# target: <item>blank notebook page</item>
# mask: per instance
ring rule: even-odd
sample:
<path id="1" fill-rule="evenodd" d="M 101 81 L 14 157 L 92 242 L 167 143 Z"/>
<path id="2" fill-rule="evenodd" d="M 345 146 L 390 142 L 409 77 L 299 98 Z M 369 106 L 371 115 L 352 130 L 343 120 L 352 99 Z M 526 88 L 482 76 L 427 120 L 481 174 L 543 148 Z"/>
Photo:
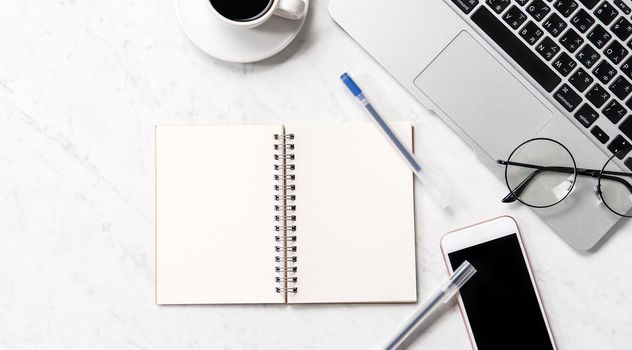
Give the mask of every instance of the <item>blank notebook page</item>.
<path id="1" fill-rule="evenodd" d="M 274 245 L 275 227 L 273 164 L 273 135 L 282 133 L 282 126 L 166 126 L 156 127 L 156 303 L 161 304 L 278 303 L 285 303 L 284 295 L 275 292 Z"/>
<path id="2" fill-rule="evenodd" d="M 297 256 L 297 294 L 288 294 L 288 303 L 399 302 L 416 302 L 415 245 L 413 175 L 400 156 L 373 124 L 337 124 L 333 125 L 286 125 L 286 133 L 294 134 L 296 174 Z M 412 126 L 408 124 L 395 124 L 394 128 L 408 146 L 412 146 Z"/>

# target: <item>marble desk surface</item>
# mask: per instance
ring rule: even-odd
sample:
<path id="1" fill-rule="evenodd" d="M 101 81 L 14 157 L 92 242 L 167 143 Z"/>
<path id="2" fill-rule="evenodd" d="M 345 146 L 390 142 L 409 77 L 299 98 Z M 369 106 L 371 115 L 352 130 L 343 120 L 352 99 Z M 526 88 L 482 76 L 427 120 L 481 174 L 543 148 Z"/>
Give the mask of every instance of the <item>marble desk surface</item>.
<path id="1" fill-rule="evenodd" d="M 627 269 L 631 261 L 632 224 L 626 222 L 597 252 L 585 254 L 571 249 L 528 209 L 500 204 L 506 188 L 481 165 L 466 145 L 431 113 L 425 110 L 365 53 L 327 15 L 328 0 L 313 0 L 306 26 L 295 42 L 278 56 L 256 64 L 229 64 L 215 60 L 198 51 L 179 28 L 171 0 L 55 1 L 10 0 L 0 7 L 0 349 L 375 349 L 412 311 L 417 305 L 222 306 L 158 307 L 153 302 L 153 126 L 162 123 L 257 123 L 366 121 L 365 117 L 337 80 L 340 72 L 351 71 L 383 113 L 391 120 L 410 120 L 416 124 L 417 153 L 453 183 L 459 199 L 450 215 L 436 207 L 422 187 L 416 187 L 417 251 L 419 298 L 423 300 L 446 275 L 438 240 L 445 231 L 497 216 L 513 215 L 519 223 L 559 349 L 626 349 L 632 344 L 632 274 Z M 469 349 L 465 331 L 455 305 L 444 310 L 411 345 L 417 349 Z"/>

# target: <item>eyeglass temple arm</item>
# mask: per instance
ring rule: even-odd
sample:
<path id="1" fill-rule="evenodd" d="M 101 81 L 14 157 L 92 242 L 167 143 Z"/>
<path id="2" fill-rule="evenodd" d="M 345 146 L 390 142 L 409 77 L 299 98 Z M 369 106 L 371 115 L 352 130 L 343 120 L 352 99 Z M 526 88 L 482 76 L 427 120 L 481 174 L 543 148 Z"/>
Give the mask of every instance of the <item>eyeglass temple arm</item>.
<path id="1" fill-rule="evenodd" d="M 515 202 L 526 189 L 536 176 L 543 172 L 547 171 L 572 174 L 574 172 L 574 168 L 566 167 L 554 167 L 542 166 L 525 163 L 516 162 L 512 162 L 497 160 L 497 164 L 498 163 L 505 166 L 510 165 L 524 167 L 534 169 L 536 170 L 527 177 L 517 186 L 516 186 L 512 192 L 502 199 L 502 203 L 510 203 Z"/>
<path id="2" fill-rule="evenodd" d="M 504 166 L 510 165 L 523 167 L 543 170 L 560 172 L 567 173 L 572 173 L 574 168 L 568 167 L 555 167 L 543 166 L 525 163 L 505 161 L 501 160 L 497 160 L 497 163 Z M 595 177 L 599 177 L 602 172 L 601 170 L 587 169 L 577 168 L 578 175 Z M 603 175 L 610 175 L 626 177 L 632 177 L 632 173 L 626 172 L 607 171 L 603 171 Z"/>
<path id="3" fill-rule="evenodd" d="M 511 203 L 516 201 L 536 176 L 545 171 L 542 169 L 538 169 L 533 172 L 520 183 L 515 189 L 502 199 L 502 203 Z"/>
<path id="4" fill-rule="evenodd" d="M 515 202 L 537 175 L 543 172 L 548 171 L 572 174 L 574 172 L 574 168 L 566 167 L 547 167 L 525 163 L 503 161 L 497 159 L 497 163 L 505 166 L 510 165 L 537 169 L 521 182 L 512 192 L 502 199 L 502 203 L 508 203 Z M 622 179 L 611 175 L 632 177 L 632 173 L 628 173 L 607 171 L 603 172 L 599 170 L 577 168 L 577 175 L 594 177 L 598 177 L 601 175 L 602 178 L 621 183 L 632 193 L 632 185 L 631 185 Z"/>

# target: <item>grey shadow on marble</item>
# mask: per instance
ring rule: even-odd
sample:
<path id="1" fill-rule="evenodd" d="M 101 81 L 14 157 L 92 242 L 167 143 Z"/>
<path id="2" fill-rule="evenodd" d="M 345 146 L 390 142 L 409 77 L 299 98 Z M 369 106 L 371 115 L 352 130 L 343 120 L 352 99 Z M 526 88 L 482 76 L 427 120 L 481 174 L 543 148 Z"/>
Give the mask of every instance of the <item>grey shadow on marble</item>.
<path id="1" fill-rule="evenodd" d="M 313 23 L 313 11 L 308 11 L 306 19 L 300 32 L 288 46 L 274 56 L 258 62 L 248 63 L 236 63 L 223 61 L 212 57 L 200 52 L 202 54 L 208 57 L 215 65 L 231 71 L 236 71 L 244 73 L 251 72 L 258 66 L 264 67 L 268 67 L 280 65 L 292 58 L 299 50 L 305 50 L 311 46 L 311 41 L 315 40 L 311 30 Z"/>
<path id="2" fill-rule="evenodd" d="M 312 30 L 313 14 L 314 10 L 307 12 L 305 22 L 300 32 L 294 40 L 287 47 L 277 54 L 269 58 L 253 64 L 268 66 L 281 64 L 292 58 L 300 49 L 305 50 L 312 46 L 312 41 L 317 39 L 312 34 Z"/>
<path id="3" fill-rule="evenodd" d="M 418 328 L 413 331 L 410 335 L 397 349 L 406 349 L 412 346 L 418 339 L 422 337 L 425 332 L 432 328 L 435 323 L 446 314 L 449 313 L 451 308 L 455 307 L 456 304 L 453 302 L 449 302 L 440 305 Z M 403 319 L 402 323 L 406 321 Z M 395 330 L 392 331 L 395 332 Z"/>

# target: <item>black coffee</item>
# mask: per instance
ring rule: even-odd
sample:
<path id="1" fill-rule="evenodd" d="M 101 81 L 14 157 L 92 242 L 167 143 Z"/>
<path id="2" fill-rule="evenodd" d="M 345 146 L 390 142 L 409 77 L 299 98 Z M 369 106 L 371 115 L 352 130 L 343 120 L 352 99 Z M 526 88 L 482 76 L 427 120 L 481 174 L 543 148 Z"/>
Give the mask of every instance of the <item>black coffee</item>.
<path id="1" fill-rule="evenodd" d="M 254 20 L 262 16 L 268 12 L 273 4 L 273 0 L 247 0 L 243 1 L 235 0 L 210 0 L 211 4 L 220 15 L 230 20 L 241 22 L 245 22 Z"/>

